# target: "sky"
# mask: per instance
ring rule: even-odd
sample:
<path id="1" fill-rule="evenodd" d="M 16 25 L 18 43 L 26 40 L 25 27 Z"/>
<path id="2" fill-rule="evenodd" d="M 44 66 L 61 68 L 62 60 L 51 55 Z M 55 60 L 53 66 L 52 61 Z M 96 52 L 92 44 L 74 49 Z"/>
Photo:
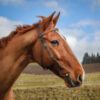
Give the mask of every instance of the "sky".
<path id="1" fill-rule="evenodd" d="M 40 15 L 47 16 L 51 14 L 51 13 L 55 11 L 58 12 L 60 11 L 61 13 L 57 26 L 59 28 L 61 35 L 62 33 L 65 37 L 66 36 L 68 42 L 74 53 L 81 63 L 84 54 L 85 52 L 89 52 L 89 54 L 94 53 L 96 54 L 98 51 L 100 54 L 100 0 L 0 0 L 0 38 L 1 38 L 8 35 L 11 31 L 15 29 L 17 25 L 30 24 L 31 24 L 35 23 L 39 21 L 39 18 L 36 17 Z"/>

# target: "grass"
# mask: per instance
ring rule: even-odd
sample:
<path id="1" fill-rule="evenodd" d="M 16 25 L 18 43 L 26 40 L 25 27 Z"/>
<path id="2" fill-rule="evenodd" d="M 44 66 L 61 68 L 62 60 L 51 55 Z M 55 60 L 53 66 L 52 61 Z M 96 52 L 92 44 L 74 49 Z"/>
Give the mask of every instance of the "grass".
<path id="1" fill-rule="evenodd" d="M 94 73 L 90 74 L 87 74 L 83 86 L 76 88 L 70 89 L 66 87 L 65 86 L 64 81 L 56 76 L 54 75 L 34 75 L 26 74 L 22 74 L 17 81 L 14 86 L 14 91 L 16 95 L 14 96 L 16 96 L 16 100 L 100 100 L 100 73 Z"/>

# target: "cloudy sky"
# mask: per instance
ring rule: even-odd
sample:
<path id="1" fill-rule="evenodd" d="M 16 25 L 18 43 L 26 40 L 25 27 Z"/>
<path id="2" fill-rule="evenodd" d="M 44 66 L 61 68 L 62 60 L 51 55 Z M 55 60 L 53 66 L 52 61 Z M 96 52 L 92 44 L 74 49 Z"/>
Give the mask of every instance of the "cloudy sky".
<path id="1" fill-rule="evenodd" d="M 15 29 L 16 25 L 23 24 L 31 24 L 37 22 L 39 19 L 35 16 L 42 15 L 47 16 L 53 12 L 54 11 L 60 11 L 61 13 L 61 15 L 58 23 L 57 26 L 60 30 L 61 33 L 65 35 L 70 46 L 77 57 L 81 62 L 83 55 L 85 52 L 94 53 L 100 52 L 100 0 L 0 0 L 0 38 L 4 37 L 2 36 L 7 36 L 11 31 Z"/>

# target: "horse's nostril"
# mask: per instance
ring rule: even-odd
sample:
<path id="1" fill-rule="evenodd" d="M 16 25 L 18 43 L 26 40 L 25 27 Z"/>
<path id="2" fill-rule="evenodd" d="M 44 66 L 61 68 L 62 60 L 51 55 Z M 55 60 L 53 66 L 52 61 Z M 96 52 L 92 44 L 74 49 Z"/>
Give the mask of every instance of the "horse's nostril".
<path id="1" fill-rule="evenodd" d="M 78 80 L 81 84 L 82 82 L 82 75 L 78 75 L 77 82 Z"/>

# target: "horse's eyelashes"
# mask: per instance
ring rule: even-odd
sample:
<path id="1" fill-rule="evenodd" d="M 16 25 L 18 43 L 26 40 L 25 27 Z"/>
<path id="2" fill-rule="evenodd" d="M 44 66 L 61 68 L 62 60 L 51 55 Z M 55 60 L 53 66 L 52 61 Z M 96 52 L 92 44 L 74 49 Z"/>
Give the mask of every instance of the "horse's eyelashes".
<path id="1" fill-rule="evenodd" d="M 59 45 L 59 41 L 58 40 L 55 40 L 51 41 L 51 44 L 55 46 L 58 45 Z"/>

